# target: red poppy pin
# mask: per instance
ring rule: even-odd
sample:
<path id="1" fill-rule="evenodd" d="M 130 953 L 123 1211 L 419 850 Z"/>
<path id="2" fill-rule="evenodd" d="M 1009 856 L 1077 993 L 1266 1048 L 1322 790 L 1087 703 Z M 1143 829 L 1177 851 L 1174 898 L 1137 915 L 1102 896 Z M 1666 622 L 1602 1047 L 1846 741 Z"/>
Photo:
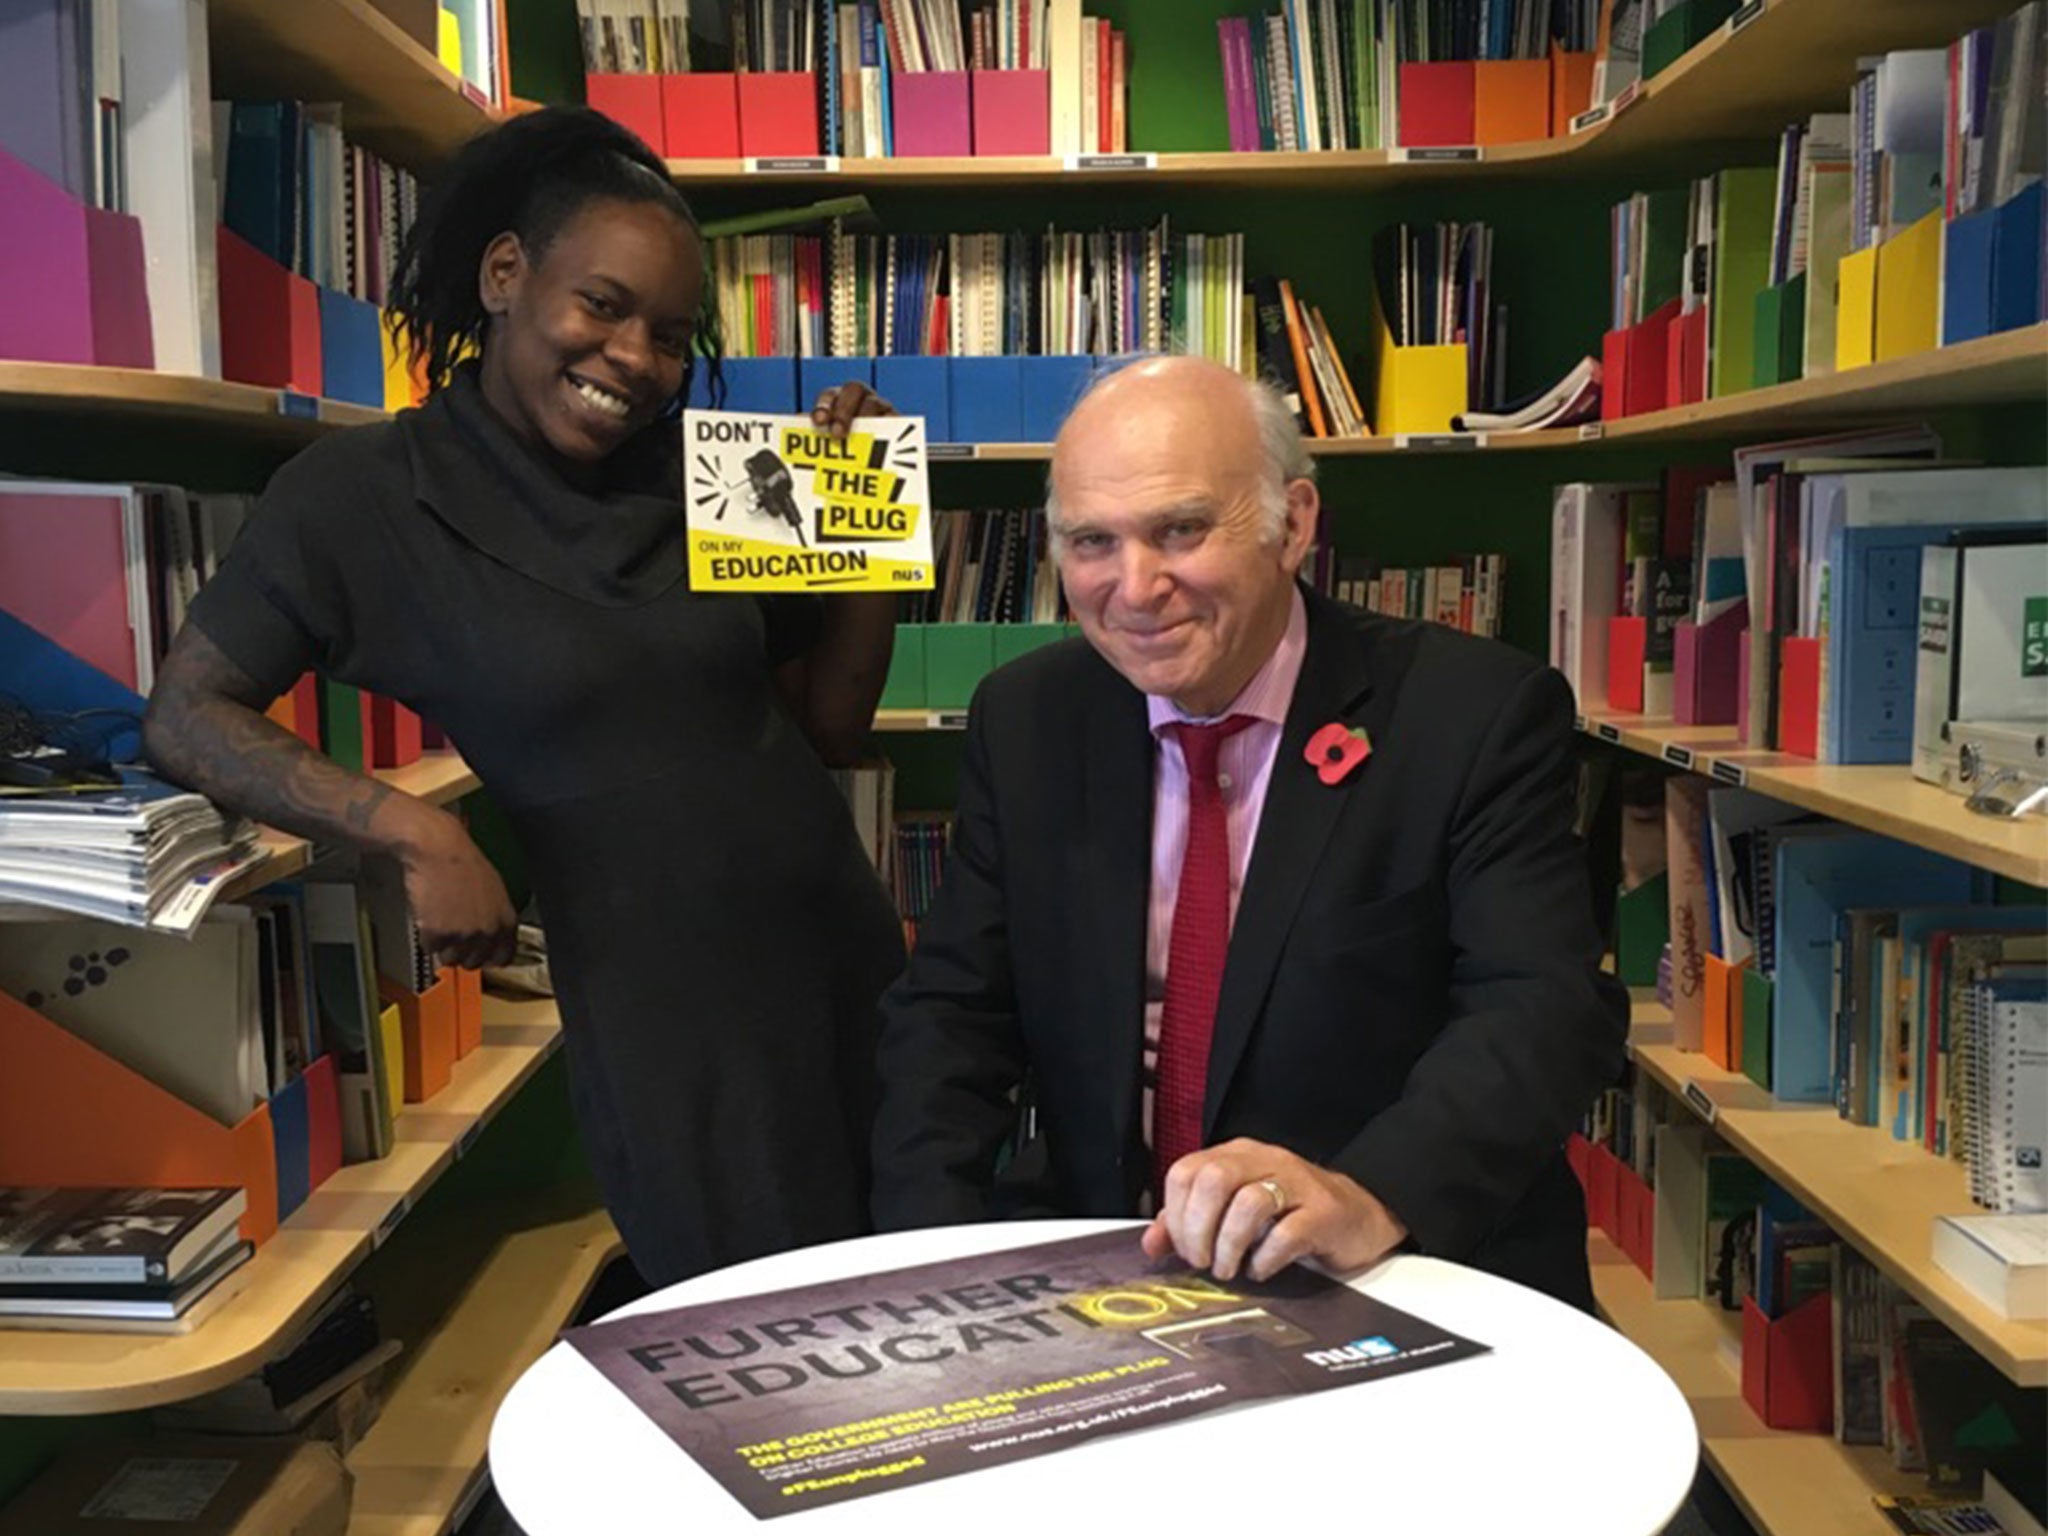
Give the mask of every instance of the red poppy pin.
<path id="1" fill-rule="evenodd" d="M 1332 722 L 1318 730 L 1310 739 L 1305 750 L 1305 760 L 1316 769 L 1322 783 L 1333 786 L 1342 782 L 1370 756 L 1372 747 L 1369 735 L 1363 728 L 1346 726 L 1340 722 Z"/>

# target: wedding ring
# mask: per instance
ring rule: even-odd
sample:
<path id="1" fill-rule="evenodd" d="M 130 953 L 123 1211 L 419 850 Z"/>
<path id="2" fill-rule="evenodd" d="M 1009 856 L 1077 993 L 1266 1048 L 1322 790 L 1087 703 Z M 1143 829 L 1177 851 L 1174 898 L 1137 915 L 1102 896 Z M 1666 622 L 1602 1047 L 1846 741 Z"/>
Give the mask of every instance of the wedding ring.
<path id="1" fill-rule="evenodd" d="M 1285 1194 L 1277 1180 L 1269 1177 L 1258 1181 L 1258 1187 L 1264 1190 L 1271 1198 L 1274 1204 L 1274 1219 L 1277 1220 L 1287 1212 L 1288 1206 Z"/>

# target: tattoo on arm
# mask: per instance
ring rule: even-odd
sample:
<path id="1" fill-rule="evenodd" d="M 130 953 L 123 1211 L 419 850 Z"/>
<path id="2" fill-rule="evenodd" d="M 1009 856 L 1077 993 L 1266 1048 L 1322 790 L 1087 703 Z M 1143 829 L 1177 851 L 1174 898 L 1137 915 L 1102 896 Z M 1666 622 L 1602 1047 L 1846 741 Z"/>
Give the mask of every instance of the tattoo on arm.
<path id="1" fill-rule="evenodd" d="M 159 672 L 145 720 L 144 738 L 147 755 L 168 778 L 204 794 L 230 810 L 293 834 L 380 851 L 396 851 L 395 803 L 410 799 L 386 784 L 333 763 L 261 713 L 270 701 L 263 689 L 194 626 L 184 628 Z"/>

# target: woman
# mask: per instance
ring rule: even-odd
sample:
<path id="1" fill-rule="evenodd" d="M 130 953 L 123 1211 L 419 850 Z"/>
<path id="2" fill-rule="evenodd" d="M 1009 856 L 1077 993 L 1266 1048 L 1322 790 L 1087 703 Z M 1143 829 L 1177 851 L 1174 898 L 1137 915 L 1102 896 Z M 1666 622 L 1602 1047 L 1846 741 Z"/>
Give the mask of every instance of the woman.
<path id="1" fill-rule="evenodd" d="M 464 148 L 435 188 L 401 254 L 393 308 L 437 388 L 424 408 L 317 443 L 281 469 L 161 668 L 146 723 L 146 748 L 164 773 L 245 814 L 296 833 L 397 857 L 424 939 L 452 962 L 474 967 L 509 956 L 516 919 L 501 881 L 454 817 L 318 756 L 261 713 L 308 668 L 400 700 L 441 725 L 506 811 L 528 857 L 547 932 L 579 1122 L 608 1205 L 643 1275 L 656 1285 L 779 1248 L 850 1235 L 864 1226 L 875 997 L 902 964 L 900 928 L 818 754 L 840 761 L 858 747 L 888 667 L 892 600 L 885 595 L 761 600 L 687 590 L 674 406 L 698 353 L 716 367 L 716 327 L 704 308 L 704 243 L 660 160 L 627 132 L 583 109 L 548 109 L 502 126 Z M 853 416 L 889 409 L 859 385 L 822 397 L 814 419 L 842 433 Z"/>

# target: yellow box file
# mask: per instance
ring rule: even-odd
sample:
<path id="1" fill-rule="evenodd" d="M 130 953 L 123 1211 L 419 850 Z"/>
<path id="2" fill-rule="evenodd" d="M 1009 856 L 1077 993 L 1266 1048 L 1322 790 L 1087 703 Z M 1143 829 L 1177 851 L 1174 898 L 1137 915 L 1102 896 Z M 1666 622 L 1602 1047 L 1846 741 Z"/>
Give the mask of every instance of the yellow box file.
<path id="1" fill-rule="evenodd" d="M 1838 264 L 1835 366 L 1838 371 L 1869 365 L 1874 357 L 1875 316 L 1878 280 L 1879 250 L 1874 248 L 1843 256 Z"/>
<path id="2" fill-rule="evenodd" d="M 1939 344 L 1939 312 L 1943 239 L 1941 213 L 1936 210 L 1879 246 L 1876 284 L 1874 359 L 1883 361 L 1932 349 Z"/>
<path id="3" fill-rule="evenodd" d="M 413 392 L 408 363 L 402 342 L 396 333 L 392 315 L 386 312 L 380 326 L 383 362 L 383 409 L 395 412 L 413 404 Z"/>
<path id="4" fill-rule="evenodd" d="M 443 66 L 460 78 L 462 73 L 462 60 L 463 56 L 461 27 L 457 16 L 444 7 L 439 12 L 438 45 L 438 57 Z"/>
<path id="5" fill-rule="evenodd" d="M 1467 346 L 1460 344 L 1403 347 L 1395 344 L 1386 321 L 1376 307 L 1374 317 L 1375 343 L 1374 430 L 1382 435 L 1439 434 L 1452 431 L 1451 419 L 1467 410 Z"/>

